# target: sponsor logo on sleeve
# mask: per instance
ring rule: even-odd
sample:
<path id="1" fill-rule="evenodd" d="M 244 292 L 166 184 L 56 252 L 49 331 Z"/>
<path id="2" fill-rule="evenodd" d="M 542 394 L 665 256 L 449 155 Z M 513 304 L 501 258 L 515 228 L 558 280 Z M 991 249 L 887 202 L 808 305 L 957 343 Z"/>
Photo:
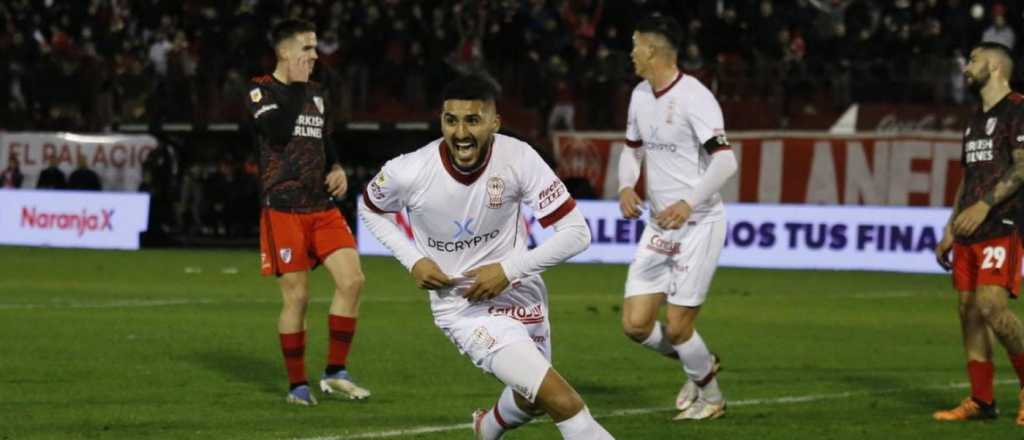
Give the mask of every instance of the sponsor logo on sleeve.
<path id="1" fill-rule="evenodd" d="M 564 185 L 560 180 L 556 179 L 547 187 L 540 192 L 538 196 L 539 203 L 538 204 L 540 210 L 543 210 L 553 203 L 559 200 L 562 195 L 567 191 Z"/>
<path id="2" fill-rule="evenodd" d="M 383 190 L 383 186 L 386 180 L 384 172 L 382 170 L 378 175 L 368 186 L 370 193 L 371 198 L 379 201 L 385 199 L 385 196 Z"/>
<path id="3" fill-rule="evenodd" d="M 254 117 L 254 119 L 258 118 L 264 113 L 278 108 L 278 104 L 271 104 L 269 105 L 265 105 L 255 112 Z"/>

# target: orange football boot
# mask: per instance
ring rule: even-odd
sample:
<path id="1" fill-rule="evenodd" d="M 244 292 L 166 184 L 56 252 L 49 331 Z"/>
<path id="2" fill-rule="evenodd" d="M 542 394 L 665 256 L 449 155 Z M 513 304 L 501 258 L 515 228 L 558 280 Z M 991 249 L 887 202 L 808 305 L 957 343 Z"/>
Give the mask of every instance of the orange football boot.
<path id="1" fill-rule="evenodd" d="M 1024 426 L 1024 388 L 1022 388 L 1018 395 L 1018 397 L 1020 404 L 1016 419 L 1016 424 L 1020 426 Z"/>
<path id="2" fill-rule="evenodd" d="M 980 404 L 972 398 L 968 397 L 962 401 L 960 405 L 950 410 L 938 411 L 933 414 L 934 419 L 940 421 L 960 421 L 979 420 L 994 419 L 998 417 L 998 412 L 994 402 L 989 405 L 984 405 Z"/>

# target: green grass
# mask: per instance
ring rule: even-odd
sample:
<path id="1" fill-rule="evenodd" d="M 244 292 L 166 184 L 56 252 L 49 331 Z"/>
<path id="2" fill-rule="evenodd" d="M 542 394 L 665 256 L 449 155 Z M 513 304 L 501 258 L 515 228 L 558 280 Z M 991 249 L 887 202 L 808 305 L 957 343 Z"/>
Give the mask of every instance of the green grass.
<path id="1" fill-rule="evenodd" d="M 392 258 L 364 258 L 367 282 L 351 363 L 352 373 L 375 394 L 365 404 L 323 399 L 317 408 L 284 405 L 285 379 L 275 328 L 279 299 L 274 280 L 259 277 L 257 252 L 150 250 L 133 253 L 0 247 L 0 439 L 45 438 L 281 438 L 336 437 L 417 427 L 467 424 L 471 410 L 490 405 L 502 386 L 465 360 L 432 324 L 427 299 Z M 732 405 L 725 419 L 699 424 L 672 423 L 670 405 L 683 378 L 679 366 L 626 340 L 618 325 L 625 266 L 567 265 L 548 271 L 555 366 L 575 385 L 600 421 L 619 439 L 716 438 L 741 439 L 904 439 L 1020 438 L 1024 428 L 1014 427 L 1012 415 L 1017 408 L 1013 375 L 1000 349 L 997 358 L 997 396 L 1005 415 L 991 423 L 940 424 L 930 421 L 931 411 L 956 404 L 968 391 L 948 384 L 966 380 L 954 301 L 947 277 L 863 272 L 815 272 L 720 269 L 698 325 L 704 338 L 725 362 L 720 382 Z M 325 357 L 328 278 L 321 270 L 314 273 L 307 363 L 311 377 L 318 374 Z M 552 423 L 542 420 L 506 436 L 512 440 L 560 438 Z M 390 438 L 445 439 L 472 438 L 469 429 Z M 656 409 L 632 415 L 608 415 L 638 407 Z M 771 400 L 789 396 L 824 396 L 806 401 Z M 186 274 L 186 267 L 201 268 L 201 273 Z M 223 268 L 237 268 L 237 274 L 223 273 Z"/>

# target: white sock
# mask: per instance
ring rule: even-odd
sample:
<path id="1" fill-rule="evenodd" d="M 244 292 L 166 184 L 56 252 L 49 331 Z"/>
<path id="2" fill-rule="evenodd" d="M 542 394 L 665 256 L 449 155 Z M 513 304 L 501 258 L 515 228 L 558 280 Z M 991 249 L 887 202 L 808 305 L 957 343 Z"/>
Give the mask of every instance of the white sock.
<path id="1" fill-rule="evenodd" d="M 488 440 L 494 440 L 500 438 L 503 433 L 529 422 L 533 417 L 524 411 L 515 403 L 514 392 L 511 387 L 506 387 L 503 391 L 494 407 L 489 410 L 482 420 L 480 427 L 480 431 L 483 439 Z"/>
<path id="2" fill-rule="evenodd" d="M 682 364 L 684 371 L 689 378 L 698 384 L 702 381 L 707 379 L 708 375 L 712 373 L 713 362 L 712 357 L 704 342 L 698 332 L 695 329 L 690 339 L 685 342 L 674 347 Z M 702 394 L 702 398 L 707 401 L 712 402 L 719 402 L 723 399 L 716 379 L 712 378 L 708 383 L 701 387 Z"/>
<path id="3" fill-rule="evenodd" d="M 561 422 L 555 423 L 562 435 L 563 439 L 570 440 L 615 440 L 590 414 L 588 408 L 584 406 L 584 408 L 575 415 Z"/>
<path id="4" fill-rule="evenodd" d="M 664 355 L 671 355 L 676 351 L 669 339 L 665 336 L 663 323 L 659 321 L 655 323 L 654 327 L 649 335 L 641 344 L 646 347 Z"/>

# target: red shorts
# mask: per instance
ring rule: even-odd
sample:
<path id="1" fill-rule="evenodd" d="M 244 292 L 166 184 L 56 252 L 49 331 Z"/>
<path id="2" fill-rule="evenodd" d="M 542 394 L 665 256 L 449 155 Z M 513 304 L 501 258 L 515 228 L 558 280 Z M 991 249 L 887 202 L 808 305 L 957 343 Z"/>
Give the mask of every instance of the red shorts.
<path id="1" fill-rule="evenodd" d="M 261 274 L 266 275 L 303 271 L 314 268 L 335 251 L 341 248 L 356 248 L 355 239 L 348 225 L 337 209 L 306 213 L 293 213 L 264 208 L 261 215 L 260 228 Z"/>
<path id="2" fill-rule="evenodd" d="M 967 245 L 954 242 L 953 251 L 953 280 L 954 288 L 958 291 L 975 291 L 978 285 L 994 285 L 1006 288 L 1015 299 L 1018 295 L 1022 277 L 1021 270 L 1021 262 L 1022 248 L 1018 234 L 1013 234 Z"/>

